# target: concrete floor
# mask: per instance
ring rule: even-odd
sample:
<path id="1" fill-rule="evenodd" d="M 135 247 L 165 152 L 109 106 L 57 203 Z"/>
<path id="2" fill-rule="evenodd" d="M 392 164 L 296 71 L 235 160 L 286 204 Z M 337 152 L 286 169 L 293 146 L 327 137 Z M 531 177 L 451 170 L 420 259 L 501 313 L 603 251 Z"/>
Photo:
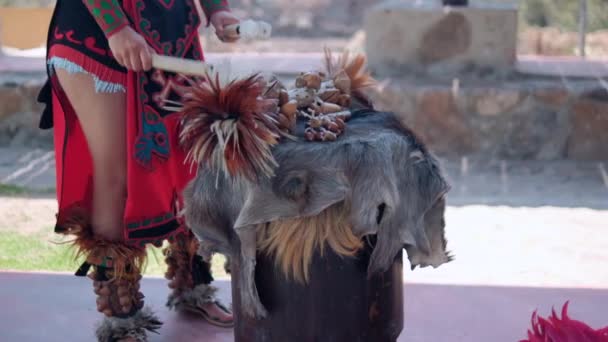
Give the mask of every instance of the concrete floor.
<path id="1" fill-rule="evenodd" d="M 547 315 L 553 305 L 558 308 L 567 300 L 571 300 L 570 313 L 572 317 L 582 320 L 595 327 L 607 324 L 608 290 L 481 286 L 437 285 L 409 283 L 405 286 L 405 328 L 398 341 L 419 342 L 449 342 L 468 341 L 499 342 L 516 341 L 524 337 L 528 328 L 531 313 L 538 308 L 542 315 Z M 3 304 L 0 314 L 0 340 L 4 342 L 65 341 L 94 341 L 93 328 L 100 317 L 94 309 L 94 299 L 89 281 L 69 275 L 0 272 L 0 300 Z M 169 312 L 164 307 L 167 290 L 164 279 L 151 278 L 144 280 L 142 287 L 147 296 L 146 300 L 165 323 L 159 335 L 150 335 L 150 342 L 171 341 L 187 342 L 192 341 L 219 342 L 232 341 L 232 330 L 213 327 L 191 316 Z M 229 282 L 225 280 L 216 282 L 223 300 L 228 301 Z"/>

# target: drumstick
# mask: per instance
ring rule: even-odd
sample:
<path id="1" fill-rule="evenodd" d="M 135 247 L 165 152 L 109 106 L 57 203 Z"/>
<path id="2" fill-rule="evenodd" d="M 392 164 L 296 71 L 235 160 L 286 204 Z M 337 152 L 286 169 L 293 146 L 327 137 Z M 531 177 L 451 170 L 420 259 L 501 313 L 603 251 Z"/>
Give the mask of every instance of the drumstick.
<path id="1" fill-rule="evenodd" d="M 224 29 L 225 34 L 229 37 L 247 41 L 256 40 L 266 40 L 270 38 L 272 30 L 271 24 L 261 21 L 245 20 L 235 24 L 226 26 Z"/>
<path id="2" fill-rule="evenodd" d="M 214 69 L 212 65 L 202 61 L 161 55 L 153 54 L 152 62 L 153 68 L 185 75 L 198 76 L 205 76 L 212 73 Z"/>
<path id="3" fill-rule="evenodd" d="M 213 72 L 213 65 L 200 61 L 161 55 L 153 54 L 152 64 L 154 68 L 171 72 L 178 73 L 185 75 L 200 76 L 204 76 Z M 250 20 L 244 20 L 237 24 L 230 25 L 226 26 L 225 31 L 227 35 L 243 40 L 256 40 L 269 39 L 272 31 L 271 25 L 265 22 Z"/>

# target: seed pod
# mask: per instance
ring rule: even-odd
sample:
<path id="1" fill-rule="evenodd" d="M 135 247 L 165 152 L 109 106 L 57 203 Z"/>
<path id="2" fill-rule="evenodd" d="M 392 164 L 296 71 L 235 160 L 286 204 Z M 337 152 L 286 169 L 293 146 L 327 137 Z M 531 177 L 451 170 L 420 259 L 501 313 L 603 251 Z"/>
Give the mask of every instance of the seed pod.
<path id="1" fill-rule="evenodd" d="M 296 100 L 292 100 L 292 101 L 287 102 L 281 106 L 281 110 L 280 111 L 286 115 L 294 115 L 297 113 L 298 105 Z"/>
<path id="2" fill-rule="evenodd" d="M 344 120 L 340 119 L 342 118 L 339 118 L 339 117 L 335 119 L 335 123 L 337 124 L 340 129 L 340 130 L 344 130 L 345 126 L 345 124 Z"/>
<path id="3" fill-rule="evenodd" d="M 288 90 L 282 89 L 281 90 L 279 94 L 279 105 L 281 106 L 288 102 L 289 102 L 289 95 L 287 91 Z"/>
<path id="4" fill-rule="evenodd" d="M 337 88 L 334 88 L 330 89 L 322 89 L 318 94 L 319 98 L 326 102 L 335 103 L 339 100 L 340 96 L 340 92 Z"/>
<path id="5" fill-rule="evenodd" d="M 351 96 L 347 94 L 343 94 L 339 96 L 337 104 L 341 106 L 342 107 L 348 108 L 352 105 Z"/>
<path id="6" fill-rule="evenodd" d="M 126 287 L 118 287 L 117 290 L 117 294 L 119 297 L 123 296 L 127 296 L 130 292 L 128 288 Z"/>
<path id="7" fill-rule="evenodd" d="M 297 88 L 301 88 L 306 87 L 306 81 L 303 76 L 304 76 L 304 73 L 301 73 L 296 79 L 295 84 Z"/>
<path id="8" fill-rule="evenodd" d="M 321 119 L 321 123 L 323 126 L 327 126 L 328 125 L 332 122 L 330 118 L 326 116 L 322 116 Z"/>
<path id="9" fill-rule="evenodd" d="M 323 137 L 323 141 L 335 141 L 337 139 L 337 135 L 334 133 L 329 131 L 325 131 Z"/>
<path id="10" fill-rule="evenodd" d="M 125 297 L 120 297 L 119 300 L 120 305 L 124 307 L 125 306 L 130 305 L 132 301 L 131 298 L 124 296 Z"/>
<path id="11" fill-rule="evenodd" d="M 96 301 L 96 306 L 98 311 L 101 312 L 109 308 L 109 299 L 106 297 L 98 297 Z"/>
<path id="12" fill-rule="evenodd" d="M 323 123 L 322 119 L 315 117 L 316 118 L 311 118 L 308 123 L 309 126 L 313 128 L 320 128 Z"/>
<path id="13" fill-rule="evenodd" d="M 310 141 L 314 141 L 315 140 L 315 136 L 316 134 L 314 130 L 310 128 L 306 128 L 305 133 L 304 132 L 306 140 Z"/>
<path id="14" fill-rule="evenodd" d="M 316 131 L 315 134 L 315 141 L 323 141 L 325 133 L 322 131 Z"/>
<path id="15" fill-rule="evenodd" d="M 290 121 L 286 115 L 278 115 L 277 119 L 280 127 L 289 130 L 291 125 L 290 126 Z"/>
<path id="16" fill-rule="evenodd" d="M 121 309 L 124 314 L 128 314 L 131 310 L 132 308 L 132 304 L 127 305 L 123 306 L 122 305 Z"/>
<path id="17" fill-rule="evenodd" d="M 322 104 L 320 107 L 320 112 L 324 114 L 333 113 L 341 111 L 343 109 L 339 105 L 331 103 L 322 103 Z"/>
<path id="18" fill-rule="evenodd" d="M 340 128 L 337 123 L 333 122 L 331 122 L 327 125 L 327 129 L 332 132 L 336 133 L 340 131 Z"/>
<path id="19" fill-rule="evenodd" d="M 111 290 L 108 286 L 104 286 L 100 288 L 98 292 L 99 292 L 98 295 L 103 296 L 110 296 L 111 292 Z"/>

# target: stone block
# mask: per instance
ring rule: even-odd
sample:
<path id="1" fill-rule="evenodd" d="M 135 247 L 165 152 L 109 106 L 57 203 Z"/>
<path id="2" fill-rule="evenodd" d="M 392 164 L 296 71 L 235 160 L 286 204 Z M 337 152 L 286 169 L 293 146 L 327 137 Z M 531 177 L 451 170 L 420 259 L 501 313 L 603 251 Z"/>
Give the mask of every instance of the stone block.
<path id="1" fill-rule="evenodd" d="M 537 105 L 529 109 L 509 115 L 509 123 L 502 128 L 505 132 L 504 138 L 497 153 L 501 158 L 514 159 L 550 160 L 563 158 L 563 153 L 568 137 L 568 113 Z"/>
<path id="2" fill-rule="evenodd" d="M 412 129 L 420 134 L 424 141 L 428 143 L 431 148 L 438 153 L 445 154 L 464 154 L 472 152 L 474 149 L 473 133 L 468 123 L 467 117 L 460 109 L 450 89 L 444 89 L 431 88 L 422 90 L 416 97 L 416 112 L 411 124 Z"/>
<path id="3" fill-rule="evenodd" d="M 586 97 L 578 100 L 573 104 L 571 120 L 572 128 L 567 147 L 567 156 L 572 159 L 587 160 L 608 160 L 608 102 Z"/>
<path id="4" fill-rule="evenodd" d="M 374 98 L 377 109 L 395 112 L 401 119 L 408 126 L 424 141 L 428 144 L 434 152 L 446 155 L 467 154 L 475 151 L 474 135 L 469 124 L 466 114 L 462 109 L 458 101 L 454 96 L 450 88 L 446 87 L 419 87 L 396 82 L 385 87 Z"/>
<path id="5" fill-rule="evenodd" d="M 413 69 L 426 69 L 438 65 L 444 65 L 456 72 L 465 65 L 472 65 L 499 69 L 512 68 L 516 59 L 517 31 L 517 8 L 513 6 L 486 6 L 480 5 L 465 7 L 422 6 L 401 1 L 386 1 L 371 9 L 365 19 L 366 41 L 366 51 L 368 55 L 371 69 L 381 76 L 393 76 L 400 71 L 409 71 Z"/>
<path id="6" fill-rule="evenodd" d="M 544 104 L 549 106 L 556 107 L 561 107 L 565 105 L 569 102 L 570 96 L 569 92 L 567 91 L 565 87 L 560 87 L 557 86 L 553 87 L 545 87 L 534 90 L 534 95 L 535 99 Z"/>
<path id="7" fill-rule="evenodd" d="M 21 90 L 17 84 L 0 84 L 0 121 L 21 110 L 23 106 L 23 96 Z"/>
<path id="8" fill-rule="evenodd" d="M 520 90 L 516 89 L 494 88 L 482 88 L 476 90 L 473 99 L 475 105 L 475 109 L 477 113 L 483 116 L 495 116 L 509 111 L 516 107 L 521 101 L 523 97 Z"/>

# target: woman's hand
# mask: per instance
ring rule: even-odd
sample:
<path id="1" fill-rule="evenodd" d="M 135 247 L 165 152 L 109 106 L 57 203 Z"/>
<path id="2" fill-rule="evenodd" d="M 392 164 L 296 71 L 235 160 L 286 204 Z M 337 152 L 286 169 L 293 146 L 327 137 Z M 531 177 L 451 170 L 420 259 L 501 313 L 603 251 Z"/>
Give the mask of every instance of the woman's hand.
<path id="1" fill-rule="evenodd" d="M 152 57 L 153 51 L 142 36 L 136 32 L 130 27 L 127 26 L 111 36 L 108 40 L 111 51 L 118 63 L 130 70 L 135 71 L 147 71 L 151 69 L 152 65 Z"/>
<path id="2" fill-rule="evenodd" d="M 240 21 L 235 15 L 230 12 L 226 11 L 218 11 L 211 16 L 210 21 L 214 27 L 216 32 L 217 37 L 223 42 L 233 42 L 237 41 L 240 37 L 234 35 L 230 35 L 224 30 L 226 26 L 236 24 L 238 24 Z"/>

